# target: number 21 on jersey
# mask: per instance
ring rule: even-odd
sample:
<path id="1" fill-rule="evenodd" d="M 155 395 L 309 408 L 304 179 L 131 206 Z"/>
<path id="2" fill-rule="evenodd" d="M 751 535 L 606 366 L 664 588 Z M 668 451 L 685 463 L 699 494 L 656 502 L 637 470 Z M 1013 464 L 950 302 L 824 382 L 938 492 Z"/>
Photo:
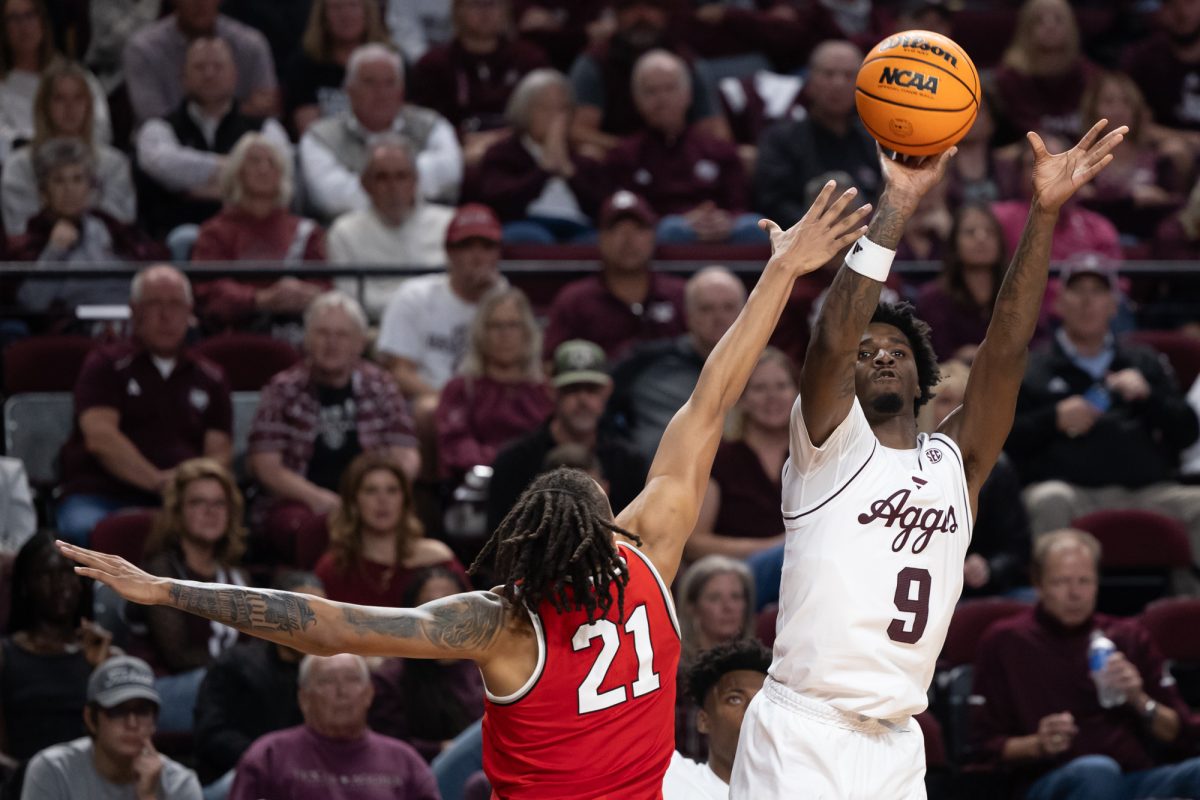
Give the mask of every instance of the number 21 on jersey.
<path id="1" fill-rule="evenodd" d="M 623 627 L 625 633 L 631 636 L 638 663 L 638 677 L 630 686 L 620 685 L 600 693 L 600 687 L 604 683 L 621 647 L 627 646 L 628 636 L 623 640 L 617 624 L 607 619 L 601 619 L 580 626 L 571 638 L 572 648 L 576 653 L 591 648 L 593 639 L 601 639 L 601 648 L 590 670 L 578 688 L 578 711 L 580 715 L 608 709 L 628 701 L 630 689 L 635 699 L 660 689 L 660 678 L 653 668 L 654 655 L 646 606 L 641 603 L 627 618 Z"/>

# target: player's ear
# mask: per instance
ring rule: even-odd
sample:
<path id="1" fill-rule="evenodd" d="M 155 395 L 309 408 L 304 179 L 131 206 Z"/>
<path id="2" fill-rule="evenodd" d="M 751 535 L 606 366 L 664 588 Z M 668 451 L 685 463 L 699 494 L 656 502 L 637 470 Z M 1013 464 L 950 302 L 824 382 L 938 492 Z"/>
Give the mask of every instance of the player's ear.
<path id="1" fill-rule="evenodd" d="M 697 730 L 701 733 L 706 735 L 711 732 L 711 727 L 708 713 L 705 709 L 700 709 L 697 716 Z"/>

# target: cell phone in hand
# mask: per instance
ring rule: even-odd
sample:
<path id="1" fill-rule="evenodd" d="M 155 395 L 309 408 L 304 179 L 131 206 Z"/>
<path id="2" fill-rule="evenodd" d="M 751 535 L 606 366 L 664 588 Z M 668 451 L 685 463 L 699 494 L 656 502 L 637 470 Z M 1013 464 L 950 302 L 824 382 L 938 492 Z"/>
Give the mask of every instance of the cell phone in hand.
<path id="1" fill-rule="evenodd" d="M 1101 413 L 1105 413 L 1110 409 L 1112 402 L 1111 394 L 1109 390 L 1101 384 L 1095 384 L 1082 395 L 1084 399 Z"/>

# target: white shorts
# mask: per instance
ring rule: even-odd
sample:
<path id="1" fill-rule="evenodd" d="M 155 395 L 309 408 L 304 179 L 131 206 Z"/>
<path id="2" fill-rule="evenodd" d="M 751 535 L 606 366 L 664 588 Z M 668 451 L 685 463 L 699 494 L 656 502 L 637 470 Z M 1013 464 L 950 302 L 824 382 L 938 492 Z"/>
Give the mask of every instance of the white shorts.
<path id="1" fill-rule="evenodd" d="M 746 711 L 732 772 L 730 800 L 925 800 L 925 759 L 923 735 L 915 720 L 894 724 L 846 713 L 797 693 L 768 677 L 762 691 L 754 698 Z"/>

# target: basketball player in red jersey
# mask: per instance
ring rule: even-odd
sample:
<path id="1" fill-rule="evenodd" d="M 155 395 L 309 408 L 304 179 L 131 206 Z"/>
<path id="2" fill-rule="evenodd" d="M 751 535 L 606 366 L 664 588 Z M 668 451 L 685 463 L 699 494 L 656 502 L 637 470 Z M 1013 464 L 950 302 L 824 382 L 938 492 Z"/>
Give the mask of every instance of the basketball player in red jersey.
<path id="1" fill-rule="evenodd" d="M 566 798 L 660 799 L 662 780 L 674 750 L 675 680 L 680 650 L 679 633 L 669 592 L 686 541 L 695 524 L 726 415 L 740 395 L 798 277 L 816 269 L 864 233 L 869 205 L 849 212 L 853 188 L 834 200 L 834 183 L 829 182 L 804 218 L 786 232 L 767 220 L 761 223 L 771 236 L 773 254 L 743 310 L 707 360 L 693 394 L 666 429 L 642 493 L 615 519 L 600 486 L 579 471 L 559 470 L 535 480 L 497 530 L 480 558 L 493 557 L 505 584 L 493 591 L 459 594 L 412 609 L 361 607 L 298 594 L 152 577 L 119 558 L 59 543 L 64 553 L 81 564 L 78 573 L 105 582 L 131 602 L 172 606 L 312 654 L 354 653 L 366 656 L 475 660 L 488 691 L 484 728 L 484 767 L 497 796 L 508 800 Z"/>

